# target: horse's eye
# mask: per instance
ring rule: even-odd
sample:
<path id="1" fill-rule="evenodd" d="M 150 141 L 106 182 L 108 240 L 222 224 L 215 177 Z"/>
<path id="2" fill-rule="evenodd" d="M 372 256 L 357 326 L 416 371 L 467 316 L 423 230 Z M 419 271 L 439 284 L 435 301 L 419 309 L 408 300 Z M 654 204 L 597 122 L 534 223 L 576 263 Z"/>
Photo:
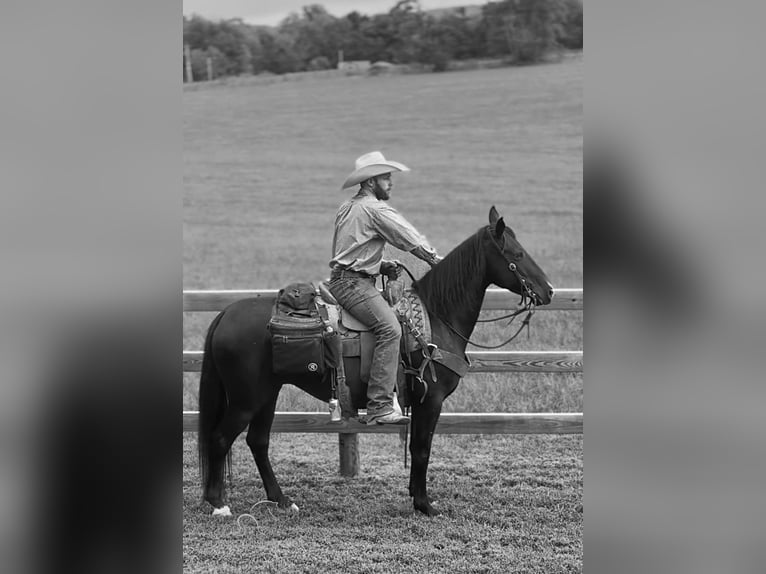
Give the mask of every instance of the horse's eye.
<path id="1" fill-rule="evenodd" d="M 523 259 L 524 255 L 524 253 L 525 252 L 521 251 L 514 254 L 514 260 L 518 261 L 522 259 Z"/>

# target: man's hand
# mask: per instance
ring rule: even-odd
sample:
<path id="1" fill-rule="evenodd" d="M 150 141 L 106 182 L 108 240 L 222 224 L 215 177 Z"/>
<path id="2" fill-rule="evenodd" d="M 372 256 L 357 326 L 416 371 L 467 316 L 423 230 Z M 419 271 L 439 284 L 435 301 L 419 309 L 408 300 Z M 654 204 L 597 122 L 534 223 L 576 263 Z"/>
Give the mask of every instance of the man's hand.
<path id="1" fill-rule="evenodd" d="M 389 261 L 385 260 L 381 262 L 380 271 L 381 275 L 386 275 L 389 279 L 398 277 L 400 271 L 400 267 L 401 263 L 397 260 Z"/>
<path id="2" fill-rule="evenodd" d="M 414 249 L 411 252 L 413 255 L 433 266 L 443 259 L 437 255 L 435 250 L 429 247 L 427 248 L 423 246 L 419 246 Z"/>
<path id="3" fill-rule="evenodd" d="M 444 258 L 437 255 L 435 253 L 431 261 L 428 262 L 432 267 L 443 260 L 443 259 Z"/>

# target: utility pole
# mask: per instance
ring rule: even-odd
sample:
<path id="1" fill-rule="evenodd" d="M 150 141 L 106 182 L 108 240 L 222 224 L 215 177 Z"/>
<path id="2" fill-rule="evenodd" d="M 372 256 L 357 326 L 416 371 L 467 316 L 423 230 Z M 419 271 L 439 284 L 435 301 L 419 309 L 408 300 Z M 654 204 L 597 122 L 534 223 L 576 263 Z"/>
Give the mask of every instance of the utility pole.
<path id="1" fill-rule="evenodd" d="M 206 63 L 207 67 L 207 79 L 208 81 L 212 81 L 213 77 L 213 68 L 212 59 L 211 57 L 207 57 Z"/>
<path id="2" fill-rule="evenodd" d="M 184 49 L 185 63 L 186 81 L 189 83 L 193 82 L 192 68 L 191 63 L 190 48 L 188 44 L 184 44 Z"/>

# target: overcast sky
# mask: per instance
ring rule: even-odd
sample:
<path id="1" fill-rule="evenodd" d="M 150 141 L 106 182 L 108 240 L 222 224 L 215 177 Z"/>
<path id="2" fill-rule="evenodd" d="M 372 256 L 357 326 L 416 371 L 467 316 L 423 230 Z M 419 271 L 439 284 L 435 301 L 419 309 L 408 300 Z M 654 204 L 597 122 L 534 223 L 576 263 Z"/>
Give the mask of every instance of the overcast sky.
<path id="1" fill-rule="evenodd" d="M 353 11 L 369 15 L 387 12 L 396 4 L 398 0 L 255 0 L 183 0 L 183 14 L 189 16 L 196 14 L 211 20 L 241 18 L 250 24 L 275 25 L 292 12 L 299 12 L 304 5 L 319 4 L 334 16 L 341 17 Z M 424 10 L 465 5 L 484 4 L 487 0 L 421 0 L 420 5 Z"/>

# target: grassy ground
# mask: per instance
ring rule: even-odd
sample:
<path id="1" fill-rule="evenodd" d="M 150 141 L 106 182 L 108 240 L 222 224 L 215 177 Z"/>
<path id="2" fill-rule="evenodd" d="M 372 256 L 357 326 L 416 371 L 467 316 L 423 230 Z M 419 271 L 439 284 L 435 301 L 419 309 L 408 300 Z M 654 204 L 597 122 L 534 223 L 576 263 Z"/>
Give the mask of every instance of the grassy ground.
<path id="1" fill-rule="evenodd" d="M 397 435 L 364 435 L 360 437 L 362 473 L 358 478 L 346 479 L 338 475 L 337 441 L 334 436 L 276 434 L 273 438 L 272 459 L 277 466 L 282 485 L 300 508 L 299 514 L 255 504 L 265 498 L 249 452 L 241 441 L 234 449 L 234 484 L 230 500 L 236 518 L 214 519 L 196 499 L 199 480 L 193 464 L 193 439 L 184 440 L 184 572 L 190 572 L 420 572 L 579 572 L 582 564 L 582 441 L 580 436 L 436 436 L 430 473 L 431 495 L 444 514 L 431 520 L 413 511 L 407 491 L 408 470 L 404 468 Z"/>
<path id="2" fill-rule="evenodd" d="M 188 289 L 276 288 L 292 280 L 315 280 L 327 277 L 334 212 L 347 195 L 338 189 L 357 156 L 376 148 L 413 168 L 411 173 L 395 176 L 392 202 L 444 254 L 487 222 L 488 209 L 494 203 L 556 287 L 582 286 L 582 61 L 577 59 L 552 65 L 421 75 L 289 82 L 257 87 L 229 87 L 184 93 L 184 287 Z M 336 435 L 274 435 L 273 462 L 285 492 L 303 509 L 297 517 L 258 506 L 251 511 L 256 520 L 214 520 L 200 503 L 193 434 L 184 440 L 184 554 L 186 571 L 341 572 L 565 572 L 582 570 L 582 436 L 436 436 L 429 474 L 430 488 L 445 516 L 430 520 L 412 514 L 397 436 L 361 436 L 362 470 L 357 480 L 339 479 Z M 469 374 L 445 404 L 444 411 L 583 411 L 582 375 Z M 582 312 L 537 312 L 529 336 L 518 338 L 510 349 L 582 349 Z M 265 496 L 252 459 L 241 437 L 234 446 L 235 476 L 229 500 L 236 515 L 246 513 Z M 200 349 L 212 313 L 184 313 L 184 349 Z M 278 410 L 325 410 L 325 405 L 289 387 L 281 393 Z M 184 375 L 183 408 L 196 410 L 198 374 Z M 478 341 L 499 341 L 504 329 L 493 324 L 477 330 Z M 418 274 L 425 270 L 419 261 L 395 251 L 391 253 Z"/>

